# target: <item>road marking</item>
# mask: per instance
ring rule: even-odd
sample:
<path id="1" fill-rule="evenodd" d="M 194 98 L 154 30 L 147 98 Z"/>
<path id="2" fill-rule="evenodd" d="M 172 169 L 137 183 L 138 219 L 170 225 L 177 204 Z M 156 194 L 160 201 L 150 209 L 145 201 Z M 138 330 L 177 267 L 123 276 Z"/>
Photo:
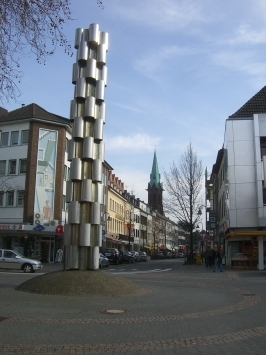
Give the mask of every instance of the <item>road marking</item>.
<path id="1" fill-rule="evenodd" d="M 170 268 L 167 268 L 169 269 L 156 269 L 145 271 L 126 271 L 120 270 L 116 272 L 111 273 L 113 274 L 139 274 L 156 273 L 170 271 L 174 269 Z"/>

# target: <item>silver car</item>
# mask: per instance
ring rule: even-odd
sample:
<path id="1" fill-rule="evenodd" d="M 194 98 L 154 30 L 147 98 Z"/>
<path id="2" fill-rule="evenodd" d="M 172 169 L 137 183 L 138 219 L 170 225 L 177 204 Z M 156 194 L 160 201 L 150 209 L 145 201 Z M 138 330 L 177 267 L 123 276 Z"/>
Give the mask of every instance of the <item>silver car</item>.
<path id="1" fill-rule="evenodd" d="M 37 270 L 41 270 L 43 266 L 39 260 L 29 259 L 25 257 L 16 251 L 5 249 L 0 249 L 0 269 L 22 270 L 26 273 L 32 272 L 33 273 Z"/>

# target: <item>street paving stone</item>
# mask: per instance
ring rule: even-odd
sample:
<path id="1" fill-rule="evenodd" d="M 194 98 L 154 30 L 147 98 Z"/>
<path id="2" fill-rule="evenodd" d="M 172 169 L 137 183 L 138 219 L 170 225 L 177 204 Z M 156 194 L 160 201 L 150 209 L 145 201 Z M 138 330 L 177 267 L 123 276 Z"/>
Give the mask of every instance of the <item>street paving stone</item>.
<path id="1" fill-rule="evenodd" d="M 209 355 L 237 354 L 246 355 L 266 354 L 266 271 L 225 269 L 223 273 L 213 273 L 211 268 L 207 268 L 203 265 L 183 265 L 174 261 L 171 271 L 159 273 L 127 273 L 125 277 L 147 289 L 147 293 L 138 296 L 85 298 L 39 295 L 19 292 L 9 287 L 0 289 L 0 354 L 19 354 L 27 355 L 54 354 L 58 355 L 81 354 L 144 355 L 148 354 Z M 125 312 L 107 313 L 108 310 L 121 310 Z"/>

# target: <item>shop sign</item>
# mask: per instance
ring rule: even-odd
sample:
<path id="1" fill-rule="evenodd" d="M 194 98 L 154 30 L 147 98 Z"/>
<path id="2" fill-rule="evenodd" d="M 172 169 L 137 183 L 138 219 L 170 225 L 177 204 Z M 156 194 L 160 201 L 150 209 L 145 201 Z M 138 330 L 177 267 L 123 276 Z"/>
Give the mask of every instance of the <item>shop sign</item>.
<path id="1" fill-rule="evenodd" d="M 33 229 L 36 231 L 39 231 L 40 232 L 46 228 L 42 225 L 40 224 L 36 225 Z"/>
<path id="2" fill-rule="evenodd" d="M 24 230 L 24 225 L 22 224 L 0 224 L 0 230 Z"/>

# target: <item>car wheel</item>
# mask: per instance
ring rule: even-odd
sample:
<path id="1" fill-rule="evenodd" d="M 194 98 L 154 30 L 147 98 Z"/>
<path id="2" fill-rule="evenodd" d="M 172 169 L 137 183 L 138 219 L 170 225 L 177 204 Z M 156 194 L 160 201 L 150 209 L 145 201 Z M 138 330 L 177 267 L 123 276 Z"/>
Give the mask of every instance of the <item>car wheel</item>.
<path id="1" fill-rule="evenodd" d="M 23 267 L 23 269 L 24 273 L 28 273 L 33 272 L 33 268 L 31 264 L 25 264 Z"/>

